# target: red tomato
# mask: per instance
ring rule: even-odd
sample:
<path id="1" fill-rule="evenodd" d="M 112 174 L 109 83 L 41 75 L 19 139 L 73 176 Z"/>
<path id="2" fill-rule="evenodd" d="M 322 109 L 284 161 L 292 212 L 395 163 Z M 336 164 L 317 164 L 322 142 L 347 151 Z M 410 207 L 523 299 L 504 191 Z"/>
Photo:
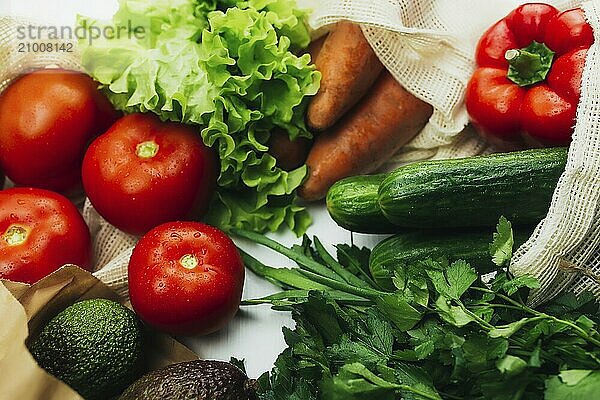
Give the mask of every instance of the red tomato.
<path id="1" fill-rule="evenodd" d="M 116 114 L 105 97 L 98 92 L 96 83 L 89 77 L 81 73 L 57 69 L 47 69 L 33 72 L 21 77 L 10 85 L 0 96 L 0 166 L 9 178 L 18 185 L 39 187 L 65 192 L 81 184 L 81 164 L 86 147 L 93 137 L 107 129 L 116 119 Z"/>
<path id="2" fill-rule="evenodd" d="M 129 263 L 128 272 L 130 298 L 133 308 L 145 322 L 159 329 L 173 334 L 198 335 L 211 333 L 223 327 L 232 319 L 239 307 L 245 275 L 243 263 L 235 245 L 227 235 L 216 228 L 198 222 L 171 222 L 159 226 L 147 233 L 136 245 Z"/>
<path id="3" fill-rule="evenodd" d="M 89 230 L 78 210 L 67 198 L 57 193 L 41 189 L 27 188 L 14 188 L 0 191 L 0 278 L 32 284 L 66 264 L 74 264 L 89 270 L 91 258 L 91 244 Z"/>
<path id="4" fill-rule="evenodd" d="M 85 156 L 82 171 L 84 188 L 92 204 L 105 219 L 123 231 L 134 234 L 142 234 L 161 223 L 203 215 L 207 210 L 216 185 L 216 158 L 212 150 L 204 145 L 198 133 L 190 127 L 181 124 L 164 122 L 150 114 L 133 114 L 122 118 L 91 144 Z"/>

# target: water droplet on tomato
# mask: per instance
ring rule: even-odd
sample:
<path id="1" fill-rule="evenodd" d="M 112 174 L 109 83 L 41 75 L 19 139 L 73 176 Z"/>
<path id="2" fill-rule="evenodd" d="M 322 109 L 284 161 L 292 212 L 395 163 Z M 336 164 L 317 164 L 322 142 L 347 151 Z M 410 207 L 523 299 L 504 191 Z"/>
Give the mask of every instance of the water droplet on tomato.
<path id="1" fill-rule="evenodd" d="M 172 240 L 173 239 L 178 241 L 182 241 L 183 239 L 183 238 L 180 234 L 176 232 L 172 232 L 170 236 Z"/>
<path id="2" fill-rule="evenodd" d="M 156 281 L 154 287 L 156 292 L 162 292 L 166 290 L 166 285 L 167 287 L 165 280 L 164 280 L 160 279 L 162 280 Z"/>
<path id="3" fill-rule="evenodd" d="M 194 235 L 194 238 L 201 238 L 203 236 L 202 233 L 198 232 L 197 231 Z"/>
<path id="4" fill-rule="evenodd" d="M 17 204 L 22 206 L 26 204 L 25 200 L 21 199 L 18 199 L 17 202 Z"/>

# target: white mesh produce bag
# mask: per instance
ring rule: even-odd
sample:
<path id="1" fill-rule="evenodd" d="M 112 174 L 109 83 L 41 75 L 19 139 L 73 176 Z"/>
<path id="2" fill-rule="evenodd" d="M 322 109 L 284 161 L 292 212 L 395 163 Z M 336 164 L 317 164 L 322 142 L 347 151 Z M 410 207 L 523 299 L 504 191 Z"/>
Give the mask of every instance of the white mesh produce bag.
<path id="1" fill-rule="evenodd" d="M 596 296 L 600 295 L 600 71 L 600 1 L 594 0 L 582 4 L 589 23 L 594 29 L 595 42 L 589 50 L 583 74 L 581 97 L 577 110 L 577 121 L 566 168 L 558 183 L 548 215 L 538 227 L 528 242 L 519 249 L 511 268 L 515 274 L 532 274 L 540 280 L 542 287 L 531 296 L 530 300 L 534 305 L 543 301 L 569 286 L 576 292 L 591 290 Z"/>
<path id="2" fill-rule="evenodd" d="M 470 131 L 462 131 L 468 120 L 463 97 L 467 83 L 474 67 L 473 56 L 478 39 L 487 28 L 524 1 L 437 0 L 331 0 L 317 6 L 310 22 L 317 28 L 345 19 L 361 23 L 366 37 L 383 63 L 402 84 L 415 95 L 433 105 L 434 112 L 426 128 L 398 154 L 395 161 L 409 161 L 424 158 L 446 158 L 478 154 L 486 150 L 486 145 Z M 515 274 L 531 274 L 540 280 L 542 287 L 531 295 L 530 302 L 536 304 L 548 299 L 567 287 L 579 292 L 588 289 L 600 296 L 600 201 L 600 55 L 597 48 L 600 43 L 600 1 L 547 1 L 560 9 L 582 6 L 595 33 L 595 43 L 589 51 L 583 78 L 581 98 L 577 113 L 577 123 L 566 170 L 559 182 L 547 217 L 537 228 L 531 239 L 516 252 L 511 269 Z"/>
<path id="3" fill-rule="evenodd" d="M 314 10 L 310 22 L 315 29 L 325 27 L 343 18 L 360 23 L 367 38 L 384 64 L 404 86 L 418 97 L 433 105 L 434 112 L 426 128 L 396 156 L 393 162 L 403 162 L 431 158 L 449 158 L 478 154 L 491 150 L 471 129 L 464 129 L 468 118 L 463 102 L 464 89 L 473 70 L 473 55 L 476 44 L 483 31 L 523 1 L 442 0 L 331 0 L 322 2 L 306 1 Z M 531 239 L 516 252 L 512 268 L 516 274 L 530 273 L 542 281 L 542 288 L 533 294 L 531 302 L 538 303 L 568 287 L 580 291 L 590 288 L 599 296 L 600 254 L 599 184 L 600 170 L 600 102 L 596 101 L 600 78 L 592 66 L 600 65 L 597 47 L 600 40 L 600 0 L 585 2 L 583 6 L 596 34 L 596 42 L 589 51 L 583 81 L 577 124 L 566 170 L 558 185 L 548 216 L 537 228 Z M 127 294 L 127 263 L 136 238 L 118 231 L 101 218 L 87 201 L 82 212 L 91 229 L 94 241 L 96 276 L 123 295 Z M 15 19 L 0 18 L 0 91 L 14 77 L 30 68 L 51 65 L 80 69 L 76 54 L 17 54 L 15 47 Z M 548 1 L 561 9 L 581 5 L 576 1 Z"/>
<path id="4" fill-rule="evenodd" d="M 10 83 L 14 79 L 20 75 L 30 70 L 52 66 L 59 66 L 66 69 L 77 70 L 82 70 L 79 60 L 79 56 L 75 46 L 71 47 L 73 51 L 63 51 L 59 52 L 49 51 L 40 51 L 38 46 L 37 51 L 31 51 L 31 47 L 27 48 L 27 43 L 31 46 L 34 42 L 39 46 L 42 42 L 45 46 L 49 43 L 61 43 L 57 40 L 34 40 L 26 38 L 20 40 L 20 35 L 18 31 L 19 27 L 27 27 L 31 22 L 16 18 L 4 16 L 0 16 L 0 92 L 4 90 Z"/>
<path id="5" fill-rule="evenodd" d="M 90 229 L 93 240 L 94 264 L 94 275 L 121 296 L 128 297 L 128 280 L 127 269 L 130 257 L 138 238 L 123 232 L 117 229 L 101 217 L 93 207 L 87 198 L 83 208 L 83 216 Z"/>

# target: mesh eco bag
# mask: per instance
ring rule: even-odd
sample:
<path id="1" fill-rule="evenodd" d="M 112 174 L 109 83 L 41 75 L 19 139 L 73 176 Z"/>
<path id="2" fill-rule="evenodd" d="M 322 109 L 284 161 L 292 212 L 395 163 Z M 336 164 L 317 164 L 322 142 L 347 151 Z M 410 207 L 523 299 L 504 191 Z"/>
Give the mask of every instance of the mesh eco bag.
<path id="1" fill-rule="evenodd" d="M 434 113 L 425 129 L 396 156 L 394 162 L 404 162 L 424 158 L 451 158 L 482 153 L 491 150 L 469 130 L 462 131 L 469 119 L 463 101 L 464 89 L 473 70 L 473 54 L 478 40 L 485 29 L 523 2 L 515 1 L 439 0 L 340 0 L 325 2 L 316 7 L 311 22 L 317 28 L 345 19 L 361 23 L 366 37 L 383 63 L 399 82 L 418 97 L 433 105 Z M 588 53 L 583 77 L 581 99 L 578 107 L 576 127 L 566 169 L 559 182 L 547 217 L 536 229 L 531 238 L 516 252 L 511 269 L 517 275 L 528 273 L 540 279 L 541 288 L 532 293 L 530 302 L 535 305 L 548 299 L 567 288 L 578 292 L 589 290 L 600 296 L 600 201 L 600 72 L 597 67 L 600 63 L 600 0 L 588 1 L 547 1 L 562 10 L 582 5 L 590 23 L 594 29 L 595 43 Z"/>
<path id="2" fill-rule="evenodd" d="M 32 23 L 22 19 L 0 16 L 0 92 L 4 90 L 10 83 L 14 79 L 20 75 L 30 70 L 52 66 L 59 66 L 66 69 L 81 70 L 79 59 L 75 46 L 73 46 L 73 52 L 32 52 L 26 51 L 19 46 L 20 43 L 38 44 L 57 43 L 61 43 L 56 40 L 41 40 L 19 39 L 19 27 L 30 25 Z"/>
<path id="3" fill-rule="evenodd" d="M 338 20 L 347 19 L 361 24 L 366 37 L 384 64 L 401 84 L 418 97 L 433 105 L 434 113 L 425 129 L 387 165 L 386 169 L 409 161 L 461 157 L 494 151 L 469 128 L 465 129 L 468 118 L 463 102 L 464 89 L 473 69 L 472 57 L 477 40 L 485 29 L 522 2 L 515 1 L 485 2 L 473 0 L 327 0 L 322 2 L 309 2 L 314 11 L 309 21 L 314 29 L 325 28 Z M 587 16 L 595 30 L 596 42 L 589 51 L 583 78 L 582 95 L 578 110 L 577 124 L 566 170 L 558 185 L 547 218 L 538 226 L 530 240 L 517 251 L 511 268 L 516 274 L 531 273 L 542 282 L 542 287 L 532 294 L 531 302 L 538 304 L 567 287 L 578 292 L 587 289 L 600 295 L 600 251 L 599 184 L 600 178 L 600 103 L 599 98 L 600 72 L 593 70 L 592 65 L 600 65 L 597 46 L 600 41 L 600 0 L 583 3 Z M 122 295 L 127 295 L 127 263 L 136 238 L 118 231 L 99 216 L 87 200 L 82 212 L 91 229 L 94 241 L 96 276 Z M 0 18 L 0 91 L 13 78 L 28 69 L 50 65 L 79 69 L 77 54 L 44 54 L 20 55 L 15 52 L 15 28 L 19 21 Z M 581 5 L 580 1 L 548 1 L 562 9 Z"/>
<path id="4" fill-rule="evenodd" d="M 583 73 L 581 99 L 577 109 L 577 121 L 566 168 L 558 183 L 548 215 L 535 231 L 531 239 L 519 249 L 512 266 L 512 271 L 516 274 L 530 273 L 538 278 L 542 285 L 541 289 L 532 294 L 530 302 L 537 304 L 553 296 L 560 291 L 569 287 L 576 292 L 591 290 L 598 298 L 600 294 L 600 118 L 600 52 L 598 48 L 600 44 L 600 0 L 584 2 L 582 6 L 589 22 L 594 29 L 595 43 L 589 50 Z"/>

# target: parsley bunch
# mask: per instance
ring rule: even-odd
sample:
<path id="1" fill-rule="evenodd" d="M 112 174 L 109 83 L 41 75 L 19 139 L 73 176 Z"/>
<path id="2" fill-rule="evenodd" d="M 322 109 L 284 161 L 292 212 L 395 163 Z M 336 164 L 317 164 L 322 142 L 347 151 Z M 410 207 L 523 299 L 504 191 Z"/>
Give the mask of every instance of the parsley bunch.
<path id="1" fill-rule="evenodd" d="M 524 301 L 528 290 L 539 287 L 538 281 L 529 276 L 514 278 L 504 268 L 509 264 L 513 248 L 512 230 L 509 222 L 502 218 L 490 248 L 492 257 L 499 268 L 495 278 L 486 284 L 471 266 L 462 261 L 424 260 L 418 265 L 398 266 L 393 280 L 396 291 L 387 291 L 377 285 L 368 273 L 369 250 L 346 245 L 337 245 L 337 261 L 328 253 L 316 237 L 313 244 L 306 236 L 302 245 L 288 248 L 261 235 L 239 230 L 233 231 L 238 235 L 271 248 L 297 262 L 298 268 L 270 268 L 244 252 L 245 265 L 257 274 L 283 288 L 282 292 L 264 298 L 246 301 L 246 305 L 267 303 L 278 309 L 291 311 L 296 324 L 295 330 L 284 328 L 285 340 L 289 347 L 280 355 L 273 370 L 260 378 L 261 400 L 362 400 L 517 399 L 536 400 L 594 399 L 600 397 L 600 342 L 598 305 L 590 293 L 563 295 L 541 309 L 531 309 Z"/>

